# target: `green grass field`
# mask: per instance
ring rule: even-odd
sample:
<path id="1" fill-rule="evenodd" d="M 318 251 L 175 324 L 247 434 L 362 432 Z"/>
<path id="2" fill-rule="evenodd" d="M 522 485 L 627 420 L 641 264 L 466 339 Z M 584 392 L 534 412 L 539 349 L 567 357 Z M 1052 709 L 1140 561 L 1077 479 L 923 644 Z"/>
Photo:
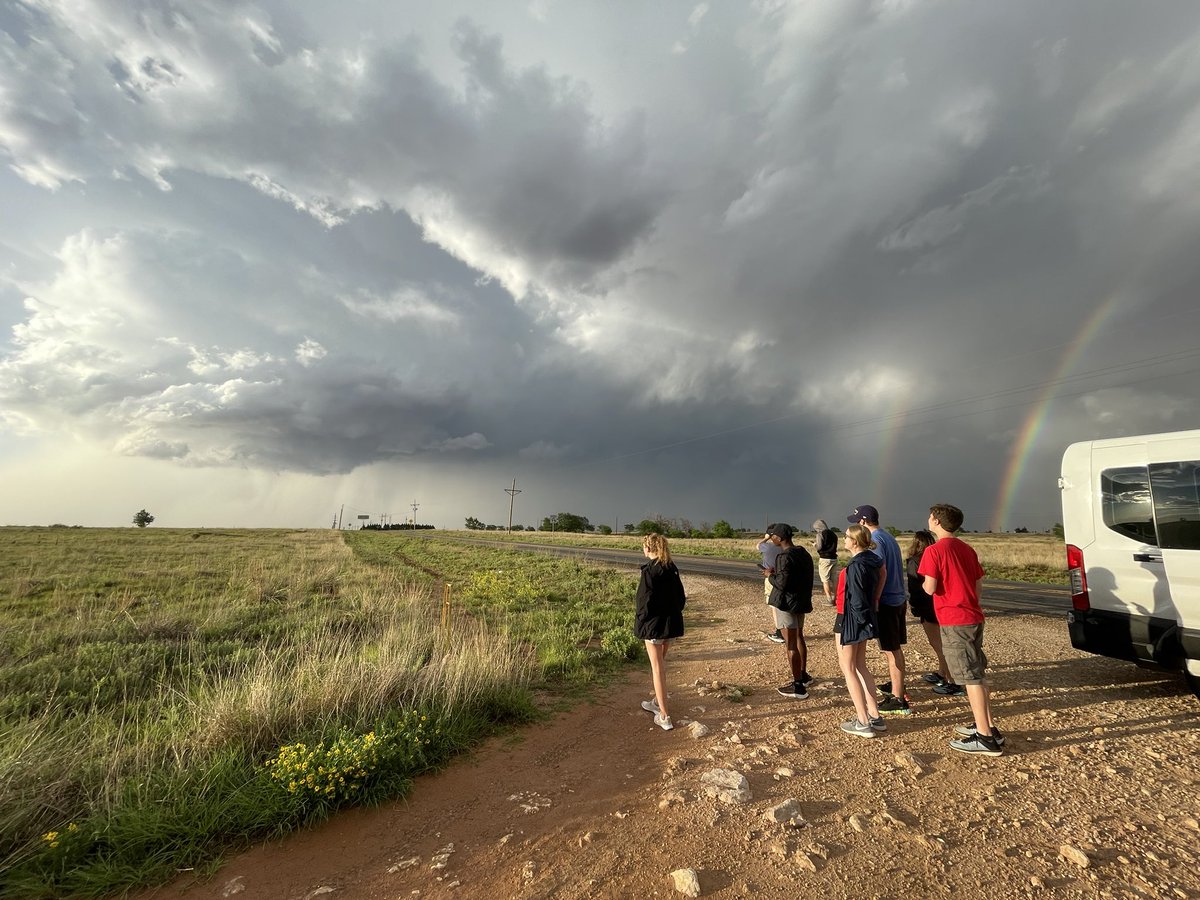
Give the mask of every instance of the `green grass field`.
<path id="1" fill-rule="evenodd" d="M 414 776 L 443 763 L 496 729 L 534 718 L 533 691 L 569 692 L 616 669 L 640 649 L 631 633 L 633 576 L 590 570 L 575 562 L 425 541 L 394 532 L 134 530 L 5 528 L 0 538 L 0 897 L 101 897 L 131 886 L 163 882 L 181 868 L 203 868 L 232 848 L 321 819 L 340 807 L 401 796 Z M 448 627 L 443 627 L 444 577 L 450 583 Z"/>

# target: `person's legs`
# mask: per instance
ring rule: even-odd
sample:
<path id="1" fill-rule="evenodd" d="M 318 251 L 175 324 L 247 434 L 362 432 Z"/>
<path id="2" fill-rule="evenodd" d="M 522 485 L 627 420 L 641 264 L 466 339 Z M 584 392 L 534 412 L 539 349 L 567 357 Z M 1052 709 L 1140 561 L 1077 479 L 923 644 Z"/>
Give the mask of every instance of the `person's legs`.
<path id="1" fill-rule="evenodd" d="M 807 646 L 803 631 L 804 625 L 804 614 L 799 614 L 795 616 L 797 624 L 796 631 L 796 638 L 798 661 L 798 666 L 801 674 L 798 680 L 802 680 L 807 674 Z M 795 665 L 792 670 L 795 671 Z"/>
<path id="2" fill-rule="evenodd" d="M 665 660 L 668 644 L 655 644 L 648 640 L 645 643 L 652 671 L 652 678 L 659 715 L 665 718 L 670 718 L 667 704 L 667 691 L 665 683 Z"/>
<path id="3" fill-rule="evenodd" d="M 843 673 L 851 701 L 854 707 L 857 721 L 864 723 L 868 722 L 863 685 L 860 679 L 856 664 L 858 648 L 863 644 L 843 645 L 839 636 L 836 640 L 839 665 Z"/>
<path id="4" fill-rule="evenodd" d="M 980 734 L 988 737 L 992 737 L 992 726 L 988 686 L 982 683 L 965 685 L 968 699 L 974 720 L 976 731 Z"/>
<path id="5" fill-rule="evenodd" d="M 856 645 L 855 665 L 858 678 L 864 690 L 864 708 L 871 719 L 879 719 L 880 713 L 876 699 L 875 680 L 866 663 L 867 642 L 864 641 Z"/>
<path id="6" fill-rule="evenodd" d="M 901 699 L 905 697 L 904 677 L 905 673 L 905 660 L 902 646 L 894 650 L 884 652 L 887 660 L 893 695 Z"/>
<path id="7" fill-rule="evenodd" d="M 921 624 L 929 643 L 937 658 L 939 674 L 945 682 L 953 682 L 951 677 L 943 651 L 940 627 L 937 623 L 923 620 Z"/>
<path id="8" fill-rule="evenodd" d="M 784 638 L 784 649 L 793 680 L 797 684 L 802 683 L 804 674 L 803 661 L 807 651 L 801 649 L 803 639 L 799 629 L 792 627 L 781 626 L 781 631 Z"/>

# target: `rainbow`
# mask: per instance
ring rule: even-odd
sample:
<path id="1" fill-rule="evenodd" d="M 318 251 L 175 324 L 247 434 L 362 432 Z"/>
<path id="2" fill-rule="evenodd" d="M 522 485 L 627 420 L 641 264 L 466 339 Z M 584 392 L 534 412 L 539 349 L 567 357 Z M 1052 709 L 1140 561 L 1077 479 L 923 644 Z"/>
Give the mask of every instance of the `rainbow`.
<path id="1" fill-rule="evenodd" d="M 1075 366 L 1104 323 L 1119 308 L 1122 294 L 1114 291 L 1086 320 L 1064 355 L 1036 402 L 1031 407 L 1012 449 L 997 498 L 991 526 L 992 531 L 999 532 L 1004 530 L 1032 448 L 1046 420 L 1057 389 L 1062 381 Z"/>

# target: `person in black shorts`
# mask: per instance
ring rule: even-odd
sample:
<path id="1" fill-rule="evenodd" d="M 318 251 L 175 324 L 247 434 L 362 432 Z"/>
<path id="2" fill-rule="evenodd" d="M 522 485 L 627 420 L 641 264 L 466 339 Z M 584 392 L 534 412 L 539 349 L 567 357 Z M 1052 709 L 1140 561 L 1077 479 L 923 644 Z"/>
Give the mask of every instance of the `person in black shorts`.
<path id="1" fill-rule="evenodd" d="M 925 674 L 921 679 L 934 686 L 935 693 L 951 696 L 964 695 L 966 690 L 952 680 L 943 651 L 940 628 L 934 609 L 933 597 L 925 592 L 923 585 L 924 578 L 917 573 L 923 551 L 937 540 L 931 531 L 923 529 L 915 532 L 906 552 L 906 570 L 910 608 L 913 616 L 919 619 L 928 641 L 938 660 L 938 671 Z"/>

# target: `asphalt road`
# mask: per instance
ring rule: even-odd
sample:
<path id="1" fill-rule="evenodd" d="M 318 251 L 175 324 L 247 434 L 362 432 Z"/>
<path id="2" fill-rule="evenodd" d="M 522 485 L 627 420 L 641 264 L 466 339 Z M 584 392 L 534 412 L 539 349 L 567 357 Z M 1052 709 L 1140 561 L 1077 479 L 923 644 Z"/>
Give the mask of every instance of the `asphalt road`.
<path id="1" fill-rule="evenodd" d="M 1071 608 L 1069 589 L 1065 586 L 985 579 L 981 604 L 989 612 L 1045 615 L 1062 618 Z M 568 557 L 574 557 L 624 567 L 637 567 L 646 559 L 636 551 L 554 545 L 454 537 L 455 541 Z M 754 562 L 672 554 L 673 558 L 683 575 L 694 573 L 699 575 L 760 580 L 761 576 Z"/>

